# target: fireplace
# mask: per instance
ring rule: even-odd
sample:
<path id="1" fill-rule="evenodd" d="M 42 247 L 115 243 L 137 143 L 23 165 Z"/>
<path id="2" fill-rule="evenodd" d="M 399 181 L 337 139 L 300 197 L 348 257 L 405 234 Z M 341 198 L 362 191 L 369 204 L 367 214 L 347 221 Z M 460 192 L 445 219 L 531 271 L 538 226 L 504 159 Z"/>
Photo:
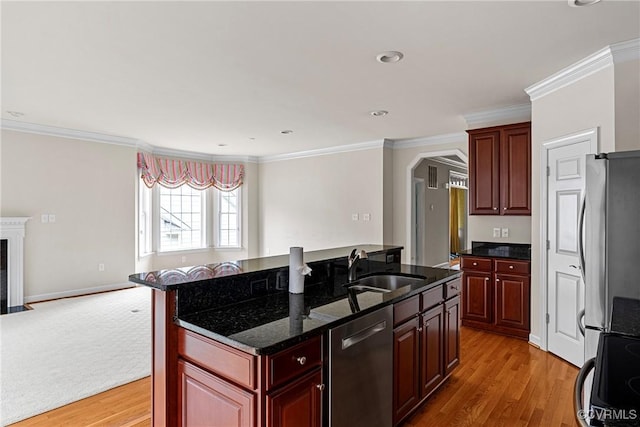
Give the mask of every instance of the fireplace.
<path id="1" fill-rule="evenodd" d="M 25 224 L 29 218 L 27 217 L 6 217 L 0 219 L 0 266 L 1 296 L 0 301 L 2 314 L 13 311 L 19 310 L 23 307 L 24 301 L 24 248 Z"/>

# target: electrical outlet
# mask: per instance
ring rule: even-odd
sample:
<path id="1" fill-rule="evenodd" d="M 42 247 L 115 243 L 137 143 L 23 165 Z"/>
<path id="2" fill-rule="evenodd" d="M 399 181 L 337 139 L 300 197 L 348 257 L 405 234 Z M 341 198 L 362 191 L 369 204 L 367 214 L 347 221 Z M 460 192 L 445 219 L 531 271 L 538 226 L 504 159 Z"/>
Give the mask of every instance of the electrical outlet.
<path id="1" fill-rule="evenodd" d="M 495 238 L 499 238 L 501 236 L 501 232 L 500 228 L 493 228 L 493 237 Z"/>
<path id="2" fill-rule="evenodd" d="M 48 217 L 49 218 L 48 214 L 42 214 L 41 217 L 41 223 L 48 223 L 49 221 Z"/>
<path id="3" fill-rule="evenodd" d="M 102 272 L 105 271 L 105 264 L 103 263 L 99 263 L 98 266 L 98 271 Z"/>
<path id="4" fill-rule="evenodd" d="M 370 221 L 370 214 L 368 213 L 364 213 L 366 214 L 362 214 L 362 217 L 363 221 Z"/>
<path id="5" fill-rule="evenodd" d="M 49 214 L 48 217 L 48 222 L 51 223 L 55 223 L 56 221 L 56 215 L 54 214 Z"/>
<path id="6" fill-rule="evenodd" d="M 359 217 L 360 216 L 356 213 L 353 213 L 352 216 L 352 220 L 354 221 L 358 221 Z"/>
<path id="7" fill-rule="evenodd" d="M 501 233 L 501 237 L 505 238 L 509 237 L 509 229 L 507 228 L 502 228 Z"/>

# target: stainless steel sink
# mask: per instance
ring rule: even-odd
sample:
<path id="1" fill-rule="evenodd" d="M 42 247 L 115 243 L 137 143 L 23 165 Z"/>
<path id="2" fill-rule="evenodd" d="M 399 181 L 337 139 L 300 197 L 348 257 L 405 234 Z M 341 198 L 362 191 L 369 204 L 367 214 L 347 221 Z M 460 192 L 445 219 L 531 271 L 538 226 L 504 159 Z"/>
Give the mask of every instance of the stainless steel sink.
<path id="1" fill-rule="evenodd" d="M 357 290 L 361 290 L 356 287 L 374 291 L 377 290 L 381 290 L 389 292 L 410 285 L 419 285 L 424 283 L 424 279 L 415 277 L 406 276 L 391 274 L 382 274 L 380 275 L 375 275 L 361 278 L 352 285 L 346 285 L 351 288 L 355 288 Z"/>

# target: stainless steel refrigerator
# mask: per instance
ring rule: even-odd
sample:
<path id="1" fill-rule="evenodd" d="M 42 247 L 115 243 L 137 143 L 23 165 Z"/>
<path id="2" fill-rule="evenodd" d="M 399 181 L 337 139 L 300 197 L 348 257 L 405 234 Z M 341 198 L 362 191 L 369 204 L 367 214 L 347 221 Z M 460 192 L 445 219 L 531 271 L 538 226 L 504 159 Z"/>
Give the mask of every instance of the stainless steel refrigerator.
<path id="1" fill-rule="evenodd" d="M 640 264 L 640 150 L 586 156 L 586 189 L 581 220 L 584 228 L 582 233 L 581 258 L 583 277 L 585 284 L 585 310 L 584 315 L 585 337 L 585 360 L 595 356 L 599 333 L 610 331 L 612 303 L 614 297 L 624 297 L 640 299 L 640 276 L 637 272 Z"/>
<path id="2" fill-rule="evenodd" d="M 600 335 L 604 332 L 612 332 L 611 321 L 614 297 L 622 297 L 640 300 L 640 276 L 637 272 L 640 264 L 640 151 L 628 151 L 594 155 L 588 155 L 586 159 L 586 180 L 585 195 L 580 217 L 581 236 L 580 253 L 581 269 L 585 286 L 585 308 L 578 319 L 578 323 L 585 336 L 585 365 L 578 376 L 576 384 L 584 382 L 584 409 L 590 408 L 591 384 L 591 376 L 585 376 L 593 368 Z M 576 390 L 576 407 L 580 398 Z"/>

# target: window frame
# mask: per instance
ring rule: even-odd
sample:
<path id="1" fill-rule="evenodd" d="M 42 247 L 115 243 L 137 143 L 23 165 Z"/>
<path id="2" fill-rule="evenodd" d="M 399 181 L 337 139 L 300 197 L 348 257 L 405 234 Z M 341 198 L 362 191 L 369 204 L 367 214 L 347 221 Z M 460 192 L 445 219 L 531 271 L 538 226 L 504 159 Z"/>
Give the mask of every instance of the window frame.
<path id="1" fill-rule="evenodd" d="M 214 189 L 215 197 L 213 197 L 212 222 L 213 226 L 212 247 L 216 249 L 227 250 L 242 249 L 243 245 L 242 208 L 242 193 L 241 186 L 231 191 L 236 193 L 236 231 L 237 245 L 223 245 L 220 243 L 222 234 L 221 231 L 221 199 L 224 193 L 228 193 L 230 192 Z"/>
<path id="2" fill-rule="evenodd" d="M 153 212 L 154 228 L 154 249 L 157 254 L 166 254 L 182 252 L 198 251 L 205 250 L 209 247 L 208 242 L 209 205 L 208 201 L 211 197 L 207 197 L 208 189 L 202 190 L 193 190 L 200 191 L 202 196 L 201 199 L 201 246 L 184 248 L 171 248 L 163 249 L 161 244 L 162 240 L 161 219 L 161 187 L 170 190 L 175 190 L 179 188 L 173 189 L 166 188 L 156 184 L 153 189 L 154 191 Z"/>
<path id="3" fill-rule="evenodd" d="M 154 188 L 147 187 L 142 180 L 139 180 L 138 195 L 138 257 L 140 258 L 148 256 L 154 253 L 154 192 L 155 194 Z"/>

